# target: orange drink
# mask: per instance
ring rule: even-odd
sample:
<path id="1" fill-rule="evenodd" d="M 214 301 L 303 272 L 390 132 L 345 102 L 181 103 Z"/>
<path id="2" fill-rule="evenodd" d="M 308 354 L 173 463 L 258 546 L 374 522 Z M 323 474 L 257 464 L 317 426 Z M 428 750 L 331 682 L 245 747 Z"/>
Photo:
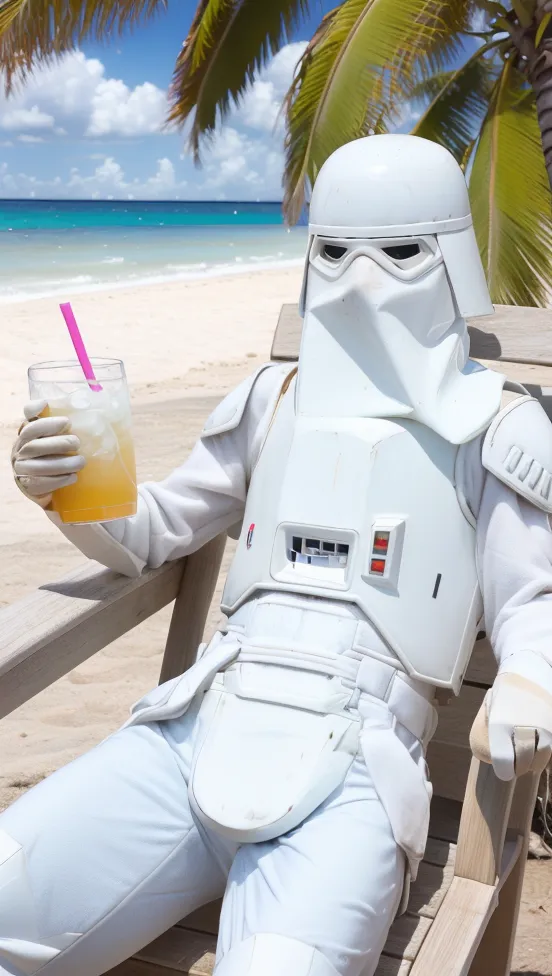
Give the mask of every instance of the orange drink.
<path id="1" fill-rule="evenodd" d="M 78 362 L 40 364 L 29 369 L 29 384 L 31 397 L 48 401 L 47 414 L 53 416 L 68 416 L 71 426 L 71 432 L 80 438 L 79 454 L 86 459 L 85 467 L 78 473 L 76 483 L 53 491 L 51 507 L 64 523 L 73 524 L 101 522 L 132 516 L 136 513 L 137 501 L 136 470 L 128 390 L 123 365 L 119 360 L 92 360 L 95 376 L 102 389 L 93 389 L 84 376 Z"/>

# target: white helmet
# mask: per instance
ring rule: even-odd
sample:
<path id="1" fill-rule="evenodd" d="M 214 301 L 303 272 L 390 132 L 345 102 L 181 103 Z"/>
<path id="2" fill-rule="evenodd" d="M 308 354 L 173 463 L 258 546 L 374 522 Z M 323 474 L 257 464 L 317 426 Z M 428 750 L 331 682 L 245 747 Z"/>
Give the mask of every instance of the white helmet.
<path id="1" fill-rule="evenodd" d="M 309 213 L 309 246 L 300 303 L 301 315 L 305 302 L 309 254 L 314 237 L 375 239 L 436 236 L 459 312 L 463 318 L 493 314 L 493 310 L 474 232 L 465 178 L 454 157 L 444 147 L 425 139 L 409 135 L 385 134 L 356 140 L 339 148 L 324 162 L 314 186 Z"/>
<path id="2" fill-rule="evenodd" d="M 357 140 L 340 148 L 324 163 L 314 187 L 310 210 L 310 234 L 300 308 L 305 319 L 299 361 L 297 413 L 316 417 L 400 417 L 421 423 L 453 443 L 467 442 L 487 427 L 500 405 L 504 377 L 469 360 L 469 339 L 464 317 L 493 313 L 473 228 L 465 179 L 454 158 L 443 147 L 412 135 L 379 135 Z"/>

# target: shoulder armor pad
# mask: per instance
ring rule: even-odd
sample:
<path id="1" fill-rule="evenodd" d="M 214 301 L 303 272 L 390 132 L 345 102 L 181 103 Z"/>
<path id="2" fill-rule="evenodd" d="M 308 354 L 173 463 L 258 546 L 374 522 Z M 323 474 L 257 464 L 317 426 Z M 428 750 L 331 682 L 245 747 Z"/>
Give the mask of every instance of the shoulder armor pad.
<path id="1" fill-rule="evenodd" d="M 539 509 L 552 515 L 552 424 L 538 400 L 526 395 L 517 398 L 497 414 L 487 431 L 483 442 L 482 455 L 483 467 Z"/>
<path id="2" fill-rule="evenodd" d="M 228 394 L 215 408 L 210 415 L 204 425 L 201 437 L 205 438 L 228 432 L 237 428 L 242 420 L 248 401 L 255 384 L 261 373 L 270 368 L 279 370 L 283 381 L 288 372 L 293 368 L 294 364 L 285 364 L 285 369 L 281 368 L 283 364 L 267 363 L 260 367 L 249 377 Z"/>

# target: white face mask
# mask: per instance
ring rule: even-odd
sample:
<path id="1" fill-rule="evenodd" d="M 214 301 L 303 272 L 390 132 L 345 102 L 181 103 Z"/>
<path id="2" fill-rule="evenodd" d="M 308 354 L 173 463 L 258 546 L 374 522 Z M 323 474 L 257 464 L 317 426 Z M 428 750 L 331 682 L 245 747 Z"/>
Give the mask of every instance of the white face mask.
<path id="1" fill-rule="evenodd" d="M 298 412 L 305 415 L 363 417 L 405 417 L 428 426 L 453 443 L 462 443 L 483 430 L 499 407 L 504 378 L 468 360 L 469 341 L 465 322 L 458 316 L 443 260 L 435 238 L 376 241 L 341 240 L 316 238 L 311 249 L 303 339 L 299 361 Z"/>

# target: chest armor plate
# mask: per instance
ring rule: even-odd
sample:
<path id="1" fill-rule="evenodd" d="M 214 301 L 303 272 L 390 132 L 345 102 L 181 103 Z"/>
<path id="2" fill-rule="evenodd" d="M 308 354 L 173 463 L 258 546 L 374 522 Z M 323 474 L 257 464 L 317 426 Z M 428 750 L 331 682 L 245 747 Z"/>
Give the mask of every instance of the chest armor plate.
<path id="1" fill-rule="evenodd" d="M 454 473 L 458 448 L 416 422 L 377 419 L 296 417 L 293 383 L 276 413 L 251 480 L 242 530 L 223 596 L 222 608 L 229 616 L 256 591 L 284 591 L 355 603 L 411 675 L 458 692 L 471 653 L 482 611 L 475 561 L 475 531 L 461 511 L 456 492 Z"/>

